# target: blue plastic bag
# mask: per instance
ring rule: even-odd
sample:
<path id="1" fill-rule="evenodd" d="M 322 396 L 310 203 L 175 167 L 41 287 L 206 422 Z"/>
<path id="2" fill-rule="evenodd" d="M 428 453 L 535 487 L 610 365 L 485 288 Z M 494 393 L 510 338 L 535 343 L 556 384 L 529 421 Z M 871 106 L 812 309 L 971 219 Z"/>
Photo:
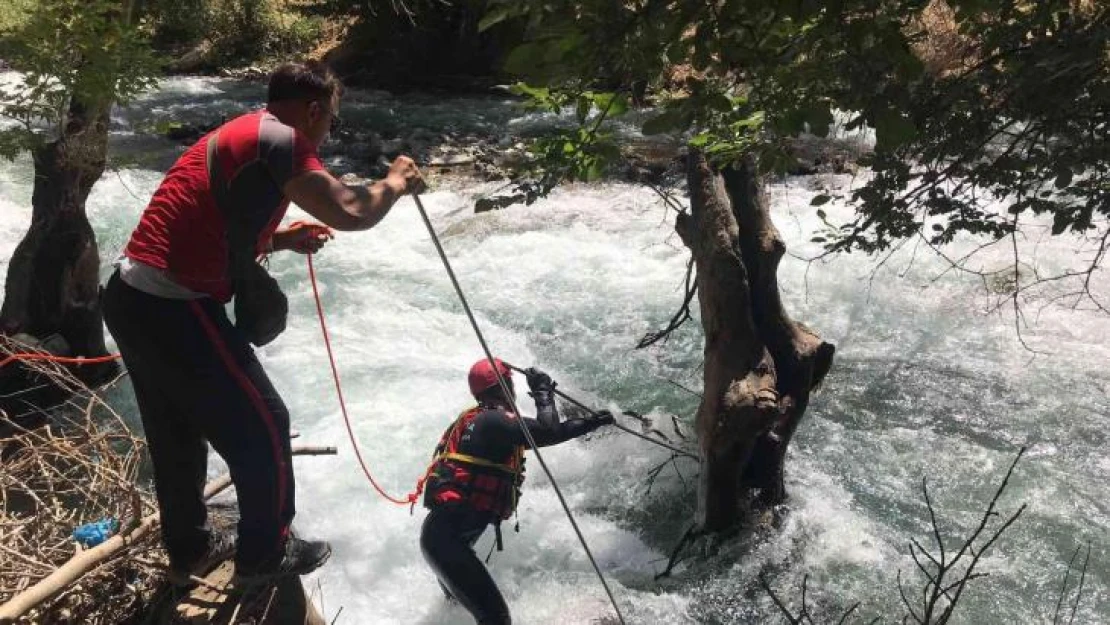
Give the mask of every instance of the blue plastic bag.
<path id="1" fill-rule="evenodd" d="M 82 525 L 75 528 L 72 534 L 73 538 L 80 544 L 86 548 L 93 547 L 102 543 L 117 532 L 119 525 L 119 521 L 113 518 L 105 518 L 96 522 Z"/>

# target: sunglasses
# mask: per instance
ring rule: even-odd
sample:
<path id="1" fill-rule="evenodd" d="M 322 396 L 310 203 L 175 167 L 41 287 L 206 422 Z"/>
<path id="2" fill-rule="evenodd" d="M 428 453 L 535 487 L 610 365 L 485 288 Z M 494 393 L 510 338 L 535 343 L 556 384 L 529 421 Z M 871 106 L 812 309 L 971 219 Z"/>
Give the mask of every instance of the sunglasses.
<path id="1" fill-rule="evenodd" d="M 322 101 L 312 101 L 308 104 L 317 104 L 323 112 L 328 112 L 331 116 L 329 127 L 329 133 L 334 134 L 342 128 L 343 124 L 342 120 L 338 114 L 329 110 L 328 104 Z"/>

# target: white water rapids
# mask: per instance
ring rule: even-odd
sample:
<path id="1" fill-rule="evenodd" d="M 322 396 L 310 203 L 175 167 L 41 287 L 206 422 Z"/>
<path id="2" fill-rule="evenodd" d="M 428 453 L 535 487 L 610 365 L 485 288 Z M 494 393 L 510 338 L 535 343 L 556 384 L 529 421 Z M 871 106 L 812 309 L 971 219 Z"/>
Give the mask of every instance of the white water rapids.
<path id="1" fill-rule="evenodd" d="M 776 623 L 776 610 L 755 581 L 762 571 L 780 594 L 797 603 L 802 576 L 809 574 L 809 600 L 828 615 L 862 600 L 862 614 L 895 623 L 901 616 L 895 577 L 916 572 L 905 547 L 911 537 L 930 540 L 919 480 L 927 474 L 943 529 L 955 537 L 970 530 L 1021 445 L 1031 445 L 1000 505 L 1004 514 L 1027 502 L 1029 508 L 980 565 L 990 576 L 972 583 L 957 623 L 1050 623 L 1064 573 L 1075 547 L 1093 545 L 1076 623 L 1110 623 L 1110 562 L 1106 548 L 1110 495 L 1110 318 L 1095 312 L 1031 303 L 1023 336 L 1037 355 L 1019 343 L 1011 310 L 984 312 L 994 301 L 979 279 L 944 271 L 945 261 L 911 244 L 876 270 L 877 259 L 854 254 L 811 264 L 786 256 L 778 275 L 788 311 L 837 345 L 836 361 L 797 433 L 788 464 L 789 500 L 781 527 L 721 542 L 678 567 L 670 580 L 653 581 L 691 515 L 696 465 L 684 459 L 665 469 L 648 490 L 648 471 L 668 457 L 668 452 L 612 430 L 544 451 L 630 623 Z M 702 336 L 694 319 L 661 348 L 633 350 L 641 335 L 664 325 L 679 303 L 686 256 L 655 193 L 622 183 L 566 187 L 534 205 L 475 216 L 473 202 L 497 186 L 477 183 L 434 189 L 423 198 L 494 352 L 514 363 L 544 367 L 568 393 L 600 406 L 650 412 L 665 431 L 675 413 L 688 425 L 699 400 L 666 380 L 699 389 Z M 403 199 L 377 229 L 337 237 L 315 261 L 347 400 L 364 455 L 382 485 L 398 496 L 412 489 L 445 425 L 469 402 L 464 376 L 481 352 L 411 199 Z M 290 328 L 259 355 L 287 404 L 304 443 L 339 446 L 339 456 L 296 459 L 298 533 L 332 541 L 335 557 L 306 583 L 329 621 L 341 607 L 340 623 L 470 623 L 465 611 L 446 604 L 417 547 L 422 508 L 414 515 L 379 498 L 364 480 L 345 436 L 302 256 L 275 255 L 271 266 L 291 299 Z M 260 103 L 262 86 L 209 79 L 170 79 L 155 93 L 113 116 L 112 157 L 116 167 L 97 184 L 88 203 L 106 274 L 162 174 L 182 148 L 149 132 L 151 123 L 171 120 L 204 121 Z M 589 623 L 609 613 L 605 597 L 537 463 L 531 463 L 520 511 L 520 534 L 506 526 L 504 553 L 494 553 L 490 566 L 519 624 Z M 395 98 L 354 91 L 344 109 L 346 123 L 376 128 L 517 128 L 541 122 L 493 99 Z M 817 183 L 843 187 L 847 177 L 789 178 L 769 186 L 775 219 L 793 255 L 813 256 L 820 248 L 809 240 L 822 225 L 810 203 Z M 0 167 L 0 270 L 6 263 L 30 220 L 31 163 L 24 158 Z M 1045 275 L 1084 261 L 1073 239 L 1050 239 L 1034 227 L 1021 243 Z M 138 423 L 130 388 L 124 383 L 111 399 Z M 984 252 L 989 267 L 1005 267 L 1008 247 Z M 1095 293 L 1110 296 L 1105 274 L 1096 274 Z M 834 221 L 850 214 L 835 202 L 825 207 Z M 487 534 L 477 545 L 483 558 L 492 540 Z M 330 163 L 345 165 L 341 145 Z"/>

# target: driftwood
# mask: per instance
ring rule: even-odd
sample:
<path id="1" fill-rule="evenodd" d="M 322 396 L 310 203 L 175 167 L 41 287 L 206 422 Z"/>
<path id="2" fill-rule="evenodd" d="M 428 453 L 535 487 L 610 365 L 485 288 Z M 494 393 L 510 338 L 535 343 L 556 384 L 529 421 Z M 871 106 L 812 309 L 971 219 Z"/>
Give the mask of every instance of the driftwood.
<path id="1" fill-rule="evenodd" d="M 20 366 L 66 392 L 67 398 L 60 407 L 48 411 L 25 399 L 17 415 L 0 411 L 0 549 L 0 606 L 51 574 L 74 555 L 74 543 L 70 533 L 75 526 L 105 518 L 117 519 L 124 535 L 136 528 L 154 509 L 152 496 L 137 484 L 145 440 L 131 432 L 123 418 L 68 369 L 46 361 L 29 361 Z M 113 558 L 35 611 L 39 622 L 100 624 L 114 622 L 140 611 L 148 591 L 160 582 L 159 572 L 128 559 Z M 130 547 L 132 555 L 154 550 L 157 541 L 149 539 Z M 12 349 L 23 350 L 0 339 L 0 358 L 9 356 Z"/>
<path id="2" fill-rule="evenodd" d="M 45 578 L 0 606 L 0 623 L 11 623 L 35 607 L 52 597 L 125 548 L 141 540 L 157 527 L 160 519 L 156 512 L 142 518 L 137 527 L 126 533 L 120 533 L 93 548 L 80 552 Z M 230 476 L 226 474 L 215 479 L 206 486 L 203 497 L 207 500 L 227 489 L 232 484 Z M 336 453 L 335 447 L 293 447 L 292 455 L 331 455 Z"/>
<path id="3" fill-rule="evenodd" d="M 890 619 L 881 614 L 866 622 L 870 625 L 890 621 L 920 625 L 945 625 L 953 619 L 969 584 L 990 574 L 979 570 L 983 558 L 998 542 L 1000 537 L 1015 523 L 1027 507 L 1023 503 L 1014 513 L 1003 515 L 997 507 L 1017 464 L 1028 448 L 1022 447 L 990 500 L 977 525 L 966 537 L 944 536 L 937 518 L 937 511 L 929 494 L 926 477 L 922 478 L 922 495 L 928 514 L 933 545 L 929 548 L 912 536 L 908 544 L 909 553 L 919 573 L 916 577 L 922 588 L 906 586 L 915 576 L 903 576 L 899 569 L 896 579 L 903 610 L 902 619 Z M 803 576 L 799 608 L 792 607 L 772 589 L 765 572 L 758 574 L 759 584 L 772 600 L 782 617 L 791 625 L 812 625 L 816 622 L 807 602 L 808 575 Z M 1080 548 L 1077 548 L 1068 566 L 1053 616 L 1052 625 L 1063 624 L 1060 608 L 1066 595 L 1068 578 Z M 861 603 L 856 601 L 840 614 L 837 625 L 849 622 L 849 618 L 859 610 Z M 1074 600 L 1071 618 L 1075 616 L 1082 593 L 1082 581 L 1088 563 L 1084 562 Z"/>
<path id="4" fill-rule="evenodd" d="M 159 524 L 159 515 L 155 513 L 143 518 L 137 527 L 127 534 L 118 534 L 93 548 L 80 552 L 48 576 L 27 590 L 17 595 L 0 607 L 0 623 L 10 623 L 73 583 L 85 574 L 129 545 L 139 541 Z M 205 488 L 205 498 L 211 498 L 231 485 L 230 475 L 223 475 L 212 482 Z"/>

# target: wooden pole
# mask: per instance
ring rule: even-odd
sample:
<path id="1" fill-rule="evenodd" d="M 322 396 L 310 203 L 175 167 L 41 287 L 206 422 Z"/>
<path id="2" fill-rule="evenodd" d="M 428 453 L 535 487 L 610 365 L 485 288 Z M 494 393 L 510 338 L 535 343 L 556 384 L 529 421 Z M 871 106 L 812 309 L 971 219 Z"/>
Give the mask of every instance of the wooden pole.
<path id="1" fill-rule="evenodd" d="M 79 553 L 38 583 L 12 598 L 6 603 L 0 606 L 0 625 L 9 625 L 33 608 L 57 594 L 124 548 L 143 538 L 159 525 L 160 518 L 158 514 L 154 513 L 143 518 L 137 527 L 126 534 L 117 534 L 99 545 Z M 233 484 L 230 475 L 224 474 L 210 482 L 205 486 L 204 499 L 208 500 L 226 489 Z M 293 447 L 292 455 L 334 455 L 337 450 L 333 447 Z"/>

